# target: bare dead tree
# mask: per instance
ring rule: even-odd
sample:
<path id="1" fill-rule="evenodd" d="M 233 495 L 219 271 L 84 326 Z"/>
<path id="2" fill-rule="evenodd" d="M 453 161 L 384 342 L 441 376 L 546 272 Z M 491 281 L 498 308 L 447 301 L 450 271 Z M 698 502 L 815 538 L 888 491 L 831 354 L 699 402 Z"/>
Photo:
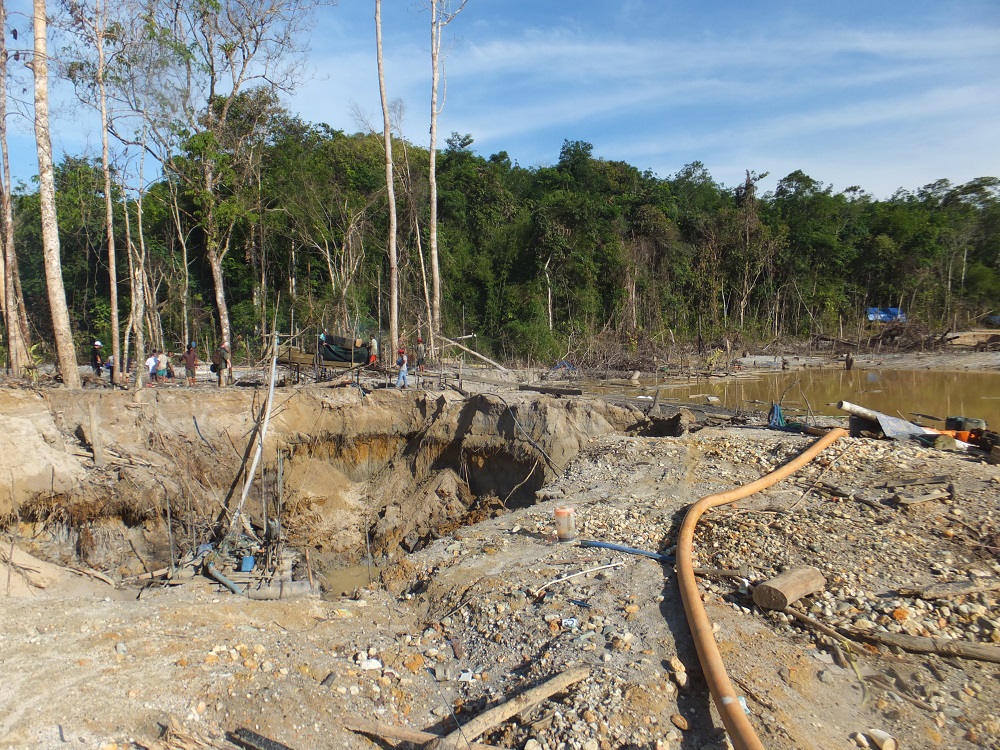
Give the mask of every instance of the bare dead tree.
<path id="1" fill-rule="evenodd" d="M 432 76 L 430 120 L 429 167 L 429 205 L 430 209 L 429 230 L 429 250 L 433 291 L 431 303 L 432 311 L 431 329 L 435 332 L 440 332 L 441 324 L 441 290 L 437 224 L 437 186 L 436 177 L 437 123 L 444 104 L 444 95 L 439 102 L 439 88 L 441 77 L 441 46 L 443 29 L 465 8 L 468 0 L 461 0 L 457 5 L 450 0 L 430 0 L 431 22 L 431 52 Z"/>
<path id="2" fill-rule="evenodd" d="M 385 154 L 385 173 L 389 218 L 389 228 L 387 248 L 390 276 L 389 283 L 390 287 L 389 294 L 390 340 L 393 352 L 399 347 L 399 280 L 397 238 L 398 224 L 395 197 L 390 114 L 385 81 L 382 37 L 381 0 L 375 0 L 375 17 L 378 73 L 380 96 L 383 115 L 383 138 Z"/>
<path id="3" fill-rule="evenodd" d="M 111 321 L 111 346 L 114 366 L 111 372 L 112 383 L 121 383 L 121 359 L 119 320 L 117 263 L 116 256 L 112 184 L 109 143 L 109 111 L 106 81 L 107 69 L 107 40 L 118 36 L 117 24 L 109 18 L 107 0 L 93 0 L 93 6 L 85 0 L 65 0 L 73 26 L 83 43 L 83 51 L 92 52 L 94 58 L 73 60 L 68 71 L 72 80 L 78 85 L 78 93 L 85 92 L 80 98 L 84 103 L 93 103 L 99 110 L 101 121 L 102 155 L 102 170 L 104 190 L 105 215 L 104 219 L 107 246 Z M 92 100 L 96 92 L 96 103 Z"/>
<path id="4" fill-rule="evenodd" d="M 3 163 L 3 173 L 0 185 L 0 223 L 2 230 L 0 260 L 0 302 L 6 328 L 9 366 L 13 377 L 20 377 L 30 363 L 30 335 L 20 282 L 14 238 L 13 211 L 7 132 L 7 111 L 8 51 L 6 41 L 6 25 L 7 19 L 6 0 L 0 0 L 0 157 Z"/>
<path id="5" fill-rule="evenodd" d="M 58 363 L 64 384 L 71 389 L 80 389 L 81 382 L 70 323 L 61 266 L 57 214 L 56 210 L 54 170 L 49 122 L 47 36 L 46 0 L 33 0 L 34 54 L 31 63 L 34 80 L 35 131 L 39 168 L 39 194 L 44 264 Z"/>

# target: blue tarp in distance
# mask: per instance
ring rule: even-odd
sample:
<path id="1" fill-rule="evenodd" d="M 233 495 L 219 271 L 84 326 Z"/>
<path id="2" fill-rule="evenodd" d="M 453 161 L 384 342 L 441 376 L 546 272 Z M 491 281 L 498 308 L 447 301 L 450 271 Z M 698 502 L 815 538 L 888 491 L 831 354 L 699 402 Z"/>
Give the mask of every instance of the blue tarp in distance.
<path id="1" fill-rule="evenodd" d="M 907 318 L 906 314 L 900 308 L 892 307 L 885 308 L 869 307 L 867 310 L 867 320 L 874 322 L 906 322 Z"/>

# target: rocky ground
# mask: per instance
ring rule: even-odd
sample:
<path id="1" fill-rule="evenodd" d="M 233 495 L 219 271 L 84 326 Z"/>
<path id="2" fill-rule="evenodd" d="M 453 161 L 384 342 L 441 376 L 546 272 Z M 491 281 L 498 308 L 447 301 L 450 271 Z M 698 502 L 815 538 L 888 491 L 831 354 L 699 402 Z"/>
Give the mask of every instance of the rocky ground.
<path id="1" fill-rule="evenodd" d="M 487 513 L 383 567 L 380 581 L 341 599 L 329 596 L 262 602 L 238 598 L 206 580 L 175 587 L 111 586 L 76 574 L 70 589 L 27 589 L 28 596 L 3 598 L 0 623 L 0 748 L 228 748 L 234 730 L 243 726 L 296 750 L 385 746 L 387 742 L 345 730 L 345 722 L 358 717 L 443 734 L 520 692 L 572 667 L 587 666 L 590 676 L 485 733 L 480 743 L 535 749 L 724 748 L 728 743 L 703 681 L 669 563 L 578 543 L 593 540 L 670 554 L 686 507 L 698 497 L 752 481 L 802 451 L 814 438 L 747 426 L 707 427 L 675 437 L 645 437 L 628 424 L 641 415 L 600 407 L 549 405 L 562 416 L 531 424 L 529 415 L 544 408 L 528 399 L 515 412 L 540 444 L 552 448 L 561 432 L 573 448 L 549 453 L 552 465 L 534 504 Z M 695 558 L 704 573 L 700 587 L 727 669 L 766 748 L 848 748 L 863 743 L 871 729 L 894 734 L 902 748 L 1000 748 L 1000 665 L 986 661 L 912 652 L 845 639 L 835 629 L 953 639 L 1000 647 L 1000 611 L 993 582 L 1000 577 L 1000 470 L 977 457 L 870 439 L 845 438 L 788 481 L 738 503 L 711 511 L 698 527 Z M 793 605 L 833 636 L 788 614 L 762 611 L 751 600 L 752 588 L 787 567 L 814 565 L 826 576 L 826 589 Z M 578 541 L 558 542 L 552 514 L 559 505 L 576 508 Z M 930 599 L 930 584 L 968 581 L 973 592 Z M 395 414 L 396 426 L 427 441 L 433 430 Z M 907 504 L 895 498 L 951 486 L 942 498 Z M 17 545 L 42 554 L 60 540 L 34 543 L 23 535 Z M 939 484 L 894 488 L 893 482 L 931 477 Z M 331 404 L 302 410 L 317 419 L 336 410 Z M 179 414 L 180 401 L 160 405 L 160 413 Z M 410 402 L 382 401 L 386 415 Z M 483 406 L 464 430 L 491 413 Z M 316 452 L 299 469 L 316 471 Z M 209 443 L 220 435 L 202 421 Z M 94 470 L 84 463 L 78 482 Z M 122 532 L 121 545 L 139 537 Z"/>

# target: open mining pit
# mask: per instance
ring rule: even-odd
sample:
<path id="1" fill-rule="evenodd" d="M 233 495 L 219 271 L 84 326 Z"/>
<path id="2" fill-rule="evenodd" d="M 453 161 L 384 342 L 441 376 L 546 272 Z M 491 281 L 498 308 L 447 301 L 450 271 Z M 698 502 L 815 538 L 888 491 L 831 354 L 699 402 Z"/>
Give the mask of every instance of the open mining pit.
<path id="1" fill-rule="evenodd" d="M 283 535 L 291 547 L 310 550 L 317 571 L 334 571 L 367 562 L 378 566 L 394 561 L 459 526 L 535 501 L 536 493 L 594 437 L 649 427 L 640 411 L 595 400 L 569 400 L 539 395 L 509 396 L 375 390 L 314 387 L 277 390 L 259 467 L 252 480 L 244 511 L 255 528 L 264 529 L 269 519 L 280 519 Z M 0 494 L 0 526 L 10 528 L 42 558 L 84 564 L 125 580 L 164 567 L 208 542 L 242 493 L 244 479 L 239 474 L 265 394 L 255 389 L 198 390 L 159 388 L 135 392 L 3 391 L 0 406 L 8 427 L 0 436 L 0 473 L 9 491 Z"/>

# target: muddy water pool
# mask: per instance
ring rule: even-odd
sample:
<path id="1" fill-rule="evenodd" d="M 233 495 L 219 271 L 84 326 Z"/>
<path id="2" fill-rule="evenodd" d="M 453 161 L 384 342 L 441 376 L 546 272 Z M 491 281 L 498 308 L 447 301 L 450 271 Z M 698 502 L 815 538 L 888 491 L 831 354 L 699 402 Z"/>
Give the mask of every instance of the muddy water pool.
<path id="1" fill-rule="evenodd" d="M 816 369 L 763 374 L 750 378 L 726 379 L 697 379 L 684 383 L 661 383 L 660 402 L 677 401 L 706 404 L 713 396 L 729 409 L 766 410 L 772 401 L 783 399 L 785 413 L 795 419 L 810 407 L 813 414 L 844 416 L 835 406 L 838 401 L 845 400 L 896 416 L 914 419 L 914 413 L 937 417 L 962 416 L 986 419 L 991 429 L 1000 430 L 1000 372 L 964 371 L 857 369 L 851 371 Z M 653 381 L 642 381 L 637 388 L 627 389 L 628 395 L 650 397 L 655 390 Z M 922 423 L 939 427 L 944 425 L 922 417 Z"/>

